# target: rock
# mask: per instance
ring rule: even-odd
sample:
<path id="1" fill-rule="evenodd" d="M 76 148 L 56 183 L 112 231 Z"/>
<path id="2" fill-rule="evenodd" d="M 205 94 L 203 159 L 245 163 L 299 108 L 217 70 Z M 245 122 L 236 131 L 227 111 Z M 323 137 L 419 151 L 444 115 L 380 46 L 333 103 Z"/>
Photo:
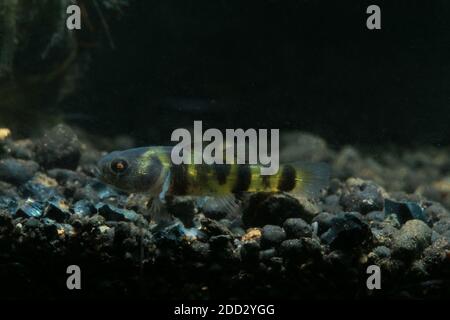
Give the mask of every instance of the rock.
<path id="1" fill-rule="evenodd" d="M 288 239 L 306 237 L 311 237 L 312 233 L 312 229 L 310 225 L 300 218 L 289 218 L 284 222 L 283 227 L 286 233 Z"/>
<path id="2" fill-rule="evenodd" d="M 340 204 L 340 198 L 338 195 L 334 194 L 330 195 L 325 198 L 324 204 L 322 204 L 322 210 L 327 212 L 334 213 L 342 212 L 342 208 Z"/>
<path id="3" fill-rule="evenodd" d="M 438 234 L 442 235 L 449 231 L 450 231 L 450 218 L 446 218 L 438 221 L 433 225 L 433 231 L 437 232 Z"/>
<path id="4" fill-rule="evenodd" d="M 51 219 L 61 223 L 65 221 L 65 220 L 69 218 L 70 214 L 68 205 L 64 199 L 60 198 L 55 198 L 48 201 L 44 216 Z"/>
<path id="5" fill-rule="evenodd" d="M 319 236 L 320 235 L 327 231 L 331 226 L 332 224 L 332 219 L 333 219 L 335 215 L 333 215 L 327 212 L 322 212 L 317 215 L 316 215 L 312 221 L 313 223 L 317 223 L 318 228 L 317 232 Z"/>
<path id="6" fill-rule="evenodd" d="M 380 222 L 384 221 L 385 217 L 385 213 L 382 211 L 371 211 L 365 215 L 365 219 L 368 221 L 375 221 Z"/>
<path id="7" fill-rule="evenodd" d="M 394 236 L 398 231 L 398 229 L 392 225 L 389 221 L 384 221 L 372 228 L 371 230 L 374 237 L 375 243 L 380 246 L 384 246 L 391 247 Z"/>
<path id="8" fill-rule="evenodd" d="M 30 218 L 38 218 L 42 216 L 44 212 L 45 207 L 43 203 L 29 199 L 25 201 L 25 203 L 18 207 L 18 208 L 15 213 L 16 218 L 17 217 Z"/>
<path id="9" fill-rule="evenodd" d="M 301 263 L 306 261 L 310 259 L 319 259 L 322 255 L 320 243 L 317 240 L 309 238 L 302 238 L 298 239 L 289 239 L 282 242 L 279 249 L 282 256 L 286 259 L 293 259 L 297 262 Z"/>
<path id="10" fill-rule="evenodd" d="M 73 209 L 74 213 L 83 216 L 89 216 L 94 214 L 98 211 L 97 210 L 93 204 L 88 200 L 79 200 L 74 204 Z"/>
<path id="11" fill-rule="evenodd" d="M 93 191 L 100 200 L 104 200 L 106 199 L 118 197 L 119 195 L 118 191 L 112 187 L 101 182 L 94 180 L 92 180 L 87 184 L 85 189 L 89 190 L 89 189 L 93 190 Z"/>
<path id="12" fill-rule="evenodd" d="M 207 207 L 202 209 L 204 215 L 208 218 L 218 220 L 224 219 L 227 215 L 227 212 L 224 210 L 215 210 L 211 208 Z"/>
<path id="13" fill-rule="evenodd" d="M 195 216 L 196 212 L 195 202 L 191 199 L 182 197 L 170 197 L 170 199 L 167 203 L 167 208 L 170 213 L 176 218 L 180 219 L 186 227 L 190 228 L 194 226 L 193 220 Z"/>
<path id="14" fill-rule="evenodd" d="M 284 230 L 280 227 L 275 225 L 267 225 L 262 228 L 261 242 L 261 246 L 264 248 L 268 248 L 279 245 L 282 241 L 286 239 L 286 234 Z"/>
<path id="15" fill-rule="evenodd" d="M 264 261 L 272 259 L 274 256 L 275 258 L 277 253 L 276 249 L 272 248 L 264 250 L 263 250 L 259 252 L 259 259 Z"/>
<path id="16" fill-rule="evenodd" d="M 240 249 L 240 253 L 241 259 L 245 262 L 257 262 L 259 259 L 259 254 L 260 246 L 258 242 L 254 241 L 250 241 L 243 244 Z"/>
<path id="17" fill-rule="evenodd" d="M 3 181 L 0 181 L 0 196 L 13 197 L 19 197 L 17 191 L 16 187 L 11 184 L 8 183 Z"/>
<path id="18" fill-rule="evenodd" d="M 35 182 L 30 180 L 23 185 L 18 188 L 19 194 L 24 198 L 31 198 L 43 202 L 53 198 L 62 198 L 62 195 L 53 187 L 49 187 L 39 183 L 35 183 Z"/>
<path id="19" fill-rule="evenodd" d="M 448 258 L 448 250 L 450 250 L 450 244 L 448 240 L 441 238 L 433 243 L 432 245 L 428 247 L 424 250 L 422 260 L 424 264 L 425 269 L 428 273 L 435 274 L 446 271 L 450 266 L 450 261 Z"/>
<path id="20" fill-rule="evenodd" d="M 20 185 L 31 179 L 38 170 L 39 166 L 36 162 L 28 160 L 21 160 L 11 158 L 0 160 L 0 180 L 16 185 Z"/>
<path id="21" fill-rule="evenodd" d="M 292 259 L 296 258 L 300 258 L 305 255 L 304 254 L 304 247 L 301 240 L 299 239 L 290 239 L 283 241 L 280 246 L 280 252 L 283 257 Z"/>
<path id="22" fill-rule="evenodd" d="M 5 212 L 9 214 L 13 214 L 16 212 L 18 204 L 18 199 L 6 196 L 0 196 L 0 212 Z"/>
<path id="23" fill-rule="evenodd" d="M 208 235 L 208 236 L 225 235 L 232 236 L 232 234 L 230 230 L 224 225 L 215 220 L 206 218 L 204 218 L 200 220 L 202 227 L 202 229 L 200 229 Z"/>
<path id="24" fill-rule="evenodd" d="M 216 235 L 218 236 L 214 236 L 210 237 L 209 242 L 211 249 L 223 249 L 229 247 L 232 241 L 232 236 L 228 235 Z"/>
<path id="25" fill-rule="evenodd" d="M 258 193 L 251 195 L 249 201 L 244 205 L 242 220 L 246 227 L 262 227 L 267 224 L 282 225 L 287 218 L 301 218 L 307 221 L 311 221 L 314 215 L 315 215 L 320 211 L 319 208 L 306 198 L 302 197 L 298 199 L 292 197 L 284 194 Z"/>
<path id="26" fill-rule="evenodd" d="M 391 255 L 391 250 L 385 246 L 379 246 L 373 249 L 373 253 L 374 253 L 380 258 L 389 258 Z"/>
<path id="27" fill-rule="evenodd" d="M 431 244 L 432 231 L 423 221 L 419 220 L 409 220 L 404 224 L 398 232 L 394 235 L 392 247 L 392 253 L 394 257 L 410 259 L 417 257 L 422 253 L 425 248 Z"/>
<path id="28" fill-rule="evenodd" d="M 36 143 L 35 149 L 37 161 L 46 169 L 57 168 L 76 169 L 81 155 L 81 145 L 75 133 L 67 125 L 60 124 L 45 133 L 43 137 Z"/>
<path id="29" fill-rule="evenodd" d="M 7 146 L 9 155 L 17 159 L 30 160 L 34 158 L 33 143 L 30 139 L 26 139 L 22 140 L 10 141 Z"/>
<path id="30" fill-rule="evenodd" d="M 353 211 L 358 212 L 365 214 L 371 211 L 379 211 L 383 209 L 383 195 L 384 191 L 379 186 L 374 183 L 370 181 L 366 181 L 359 179 L 351 178 L 347 180 L 343 195 L 342 195 L 340 200 L 340 204 L 344 209 L 346 211 Z"/>
<path id="31" fill-rule="evenodd" d="M 335 249 L 349 250 L 367 243 L 371 240 L 372 234 L 368 225 L 355 215 L 350 213 L 341 213 L 332 219 L 330 229 L 321 236 L 321 240 L 328 245 L 334 250 Z"/>
<path id="32" fill-rule="evenodd" d="M 195 258 L 205 260 L 207 259 L 210 253 L 210 247 L 209 243 L 205 243 L 197 240 L 192 242 L 191 247 L 193 253 Z"/>
<path id="33" fill-rule="evenodd" d="M 76 171 L 65 169 L 56 168 L 47 171 L 48 176 L 54 179 L 61 185 L 72 185 L 76 184 L 79 188 L 80 187 L 84 186 L 87 180 L 86 176 Z"/>
<path id="34" fill-rule="evenodd" d="M 96 208 L 99 214 L 104 217 L 107 221 L 136 221 L 138 218 L 138 214 L 131 210 L 123 209 L 117 207 L 109 204 L 106 204 L 101 202 L 96 205 Z"/>
<path id="35" fill-rule="evenodd" d="M 434 203 L 430 206 L 423 210 L 425 211 L 424 212 L 425 216 L 433 222 L 436 222 L 443 219 L 450 219 L 450 214 L 445 207 L 438 203 Z"/>
<path id="36" fill-rule="evenodd" d="M 397 215 L 399 222 L 403 225 L 407 220 L 417 219 L 421 220 L 425 222 L 427 220 L 422 208 L 417 203 L 413 202 L 399 202 L 387 199 L 385 199 L 385 212 L 387 216 L 393 214 Z"/>

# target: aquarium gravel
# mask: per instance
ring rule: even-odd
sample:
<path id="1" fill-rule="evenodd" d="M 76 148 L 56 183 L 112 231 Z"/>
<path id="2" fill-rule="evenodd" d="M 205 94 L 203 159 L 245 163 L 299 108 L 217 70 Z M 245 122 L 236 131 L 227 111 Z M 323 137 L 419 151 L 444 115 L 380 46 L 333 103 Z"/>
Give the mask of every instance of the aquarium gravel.
<path id="1" fill-rule="evenodd" d="M 387 151 L 377 156 L 349 146 L 335 149 L 328 146 L 326 141 L 312 134 L 292 132 L 283 139 L 282 156 L 328 162 L 332 169 L 332 180 L 316 199 L 282 194 L 256 193 L 240 202 L 241 214 L 235 219 L 227 219 L 222 212 L 204 211 L 189 197 L 174 198 L 167 206 L 174 219 L 167 224 L 155 224 L 146 213 L 146 202 L 138 197 L 132 197 L 98 181 L 95 176 L 96 163 L 105 150 L 100 150 L 79 130 L 60 124 L 36 138 L 16 139 L 13 132 L 0 138 L 0 297 L 5 298 L 39 297 L 56 298 L 77 296 L 90 297 L 138 297 L 156 299 L 219 299 L 269 298 L 282 299 L 313 298 L 361 298 L 380 297 L 417 298 L 450 297 L 450 153 L 442 148 L 404 149 L 400 155 Z M 71 291 L 66 289 L 67 267 L 76 264 L 82 271 L 82 291 Z M 366 284 L 370 264 L 380 266 L 382 277 L 382 290 L 369 290 Z M 110 150 L 120 148 L 111 137 Z"/>

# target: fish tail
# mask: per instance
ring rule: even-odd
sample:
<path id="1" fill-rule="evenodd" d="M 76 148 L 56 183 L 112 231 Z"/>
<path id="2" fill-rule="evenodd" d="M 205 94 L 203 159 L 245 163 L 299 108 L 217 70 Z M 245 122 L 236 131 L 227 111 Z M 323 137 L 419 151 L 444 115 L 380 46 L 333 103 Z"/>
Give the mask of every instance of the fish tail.
<path id="1" fill-rule="evenodd" d="M 330 177 L 330 166 L 326 163 L 321 162 L 317 163 L 299 162 L 294 162 L 286 165 L 293 167 L 295 170 L 295 187 L 289 192 L 295 195 L 301 195 L 299 194 L 307 195 L 312 197 L 316 197 L 320 191 L 328 186 Z"/>

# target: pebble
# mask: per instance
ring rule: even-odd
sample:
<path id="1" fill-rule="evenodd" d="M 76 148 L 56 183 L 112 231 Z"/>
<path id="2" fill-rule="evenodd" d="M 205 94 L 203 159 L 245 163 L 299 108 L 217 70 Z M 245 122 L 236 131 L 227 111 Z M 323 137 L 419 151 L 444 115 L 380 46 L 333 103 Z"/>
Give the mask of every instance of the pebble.
<path id="1" fill-rule="evenodd" d="M 26 182 L 31 179 L 38 170 L 39 166 L 36 162 L 29 160 L 23 160 L 17 159 L 9 158 L 0 160 L 0 180 L 17 186 L 22 184 Z"/>
<path id="2" fill-rule="evenodd" d="M 388 215 L 395 214 L 401 224 L 404 224 L 407 220 L 418 219 L 426 222 L 427 220 L 423 210 L 420 205 L 414 202 L 408 201 L 398 202 L 400 201 L 394 201 L 389 199 L 385 199 L 385 213 Z"/>
<path id="3" fill-rule="evenodd" d="M 260 244 L 256 241 L 249 241 L 244 243 L 243 243 L 240 249 L 240 255 L 242 260 L 246 262 L 257 262 L 259 259 Z"/>
<path id="4" fill-rule="evenodd" d="M 317 223 L 318 227 L 318 234 L 320 235 L 327 231 L 331 226 L 332 224 L 332 219 L 336 216 L 327 212 L 322 212 L 317 215 L 316 215 L 312 221 L 313 223 Z"/>
<path id="5" fill-rule="evenodd" d="M 138 214 L 132 210 L 122 209 L 112 205 L 100 202 L 95 206 L 99 214 L 109 221 L 136 221 L 138 218 Z"/>
<path id="6" fill-rule="evenodd" d="M 392 253 L 394 257 L 411 259 L 417 257 L 422 253 L 425 248 L 431 244 L 432 230 L 423 221 L 419 220 L 409 220 L 404 224 L 398 232 L 394 235 L 392 247 Z"/>
<path id="7" fill-rule="evenodd" d="M 287 218 L 301 218 L 307 221 L 311 221 L 316 214 L 320 212 L 320 209 L 308 199 L 303 197 L 295 198 L 288 195 L 282 194 L 257 193 L 250 196 L 243 209 L 242 221 L 246 227 L 262 227 L 268 224 L 277 225 L 281 226 Z"/>
<path id="8" fill-rule="evenodd" d="M 45 169 L 57 168 L 76 169 L 81 156 L 81 146 L 77 136 L 70 127 L 60 124 L 45 133 L 43 137 L 36 143 L 35 150 L 37 160 Z"/>
<path id="9" fill-rule="evenodd" d="M 312 229 L 310 225 L 300 218 L 290 218 L 285 221 L 283 225 L 283 229 L 285 230 L 288 239 L 306 237 L 311 237 L 312 233 Z"/>
<path id="10" fill-rule="evenodd" d="M 374 183 L 369 181 L 365 181 L 361 179 L 356 179 L 352 178 L 347 180 L 343 195 L 342 195 L 340 200 L 340 204 L 344 209 L 346 211 L 354 211 L 359 212 L 363 214 L 373 211 L 378 211 L 383 210 L 383 190 L 379 186 Z"/>
<path id="11" fill-rule="evenodd" d="M 268 248 L 279 245 L 282 241 L 286 239 L 286 235 L 285 231 L 281 227 L 274 225 L 267 225 L 262 228 L 261 242 L 261 246 L 264 248 Z"/>
<path id="12" fill-rule="evenodd" d="M 30 218 L 38 218 L 42 216 L 44 212 L 45 207 L 43 203 L 39 202 L 30 199 L 26 201 L 23 205 L 19 206 L 15 213 L 16 218 L 17 217 Z"/>
<path id="13" fill-rule="evenodd" d="M 371 240 L 372 236 L 371 230 L 366 223 L 361 220 L 358 216 L 350 213 L 340 213 L 331 220 L 331 226 L 328 231 L 321 235 L 321 240 L 333 249 L 351 250 L 356 247 L 361 246 Z"/>
<path id="14" fill-rule="evenodd" d="M 89 216 L 94 214 L 98 211 L 97 210 L 93 204 L 93 203 L 88 200 L 83 199 L 78 201 L 73 205 L 73 209 L 74 213 L 83 216 Z"/>

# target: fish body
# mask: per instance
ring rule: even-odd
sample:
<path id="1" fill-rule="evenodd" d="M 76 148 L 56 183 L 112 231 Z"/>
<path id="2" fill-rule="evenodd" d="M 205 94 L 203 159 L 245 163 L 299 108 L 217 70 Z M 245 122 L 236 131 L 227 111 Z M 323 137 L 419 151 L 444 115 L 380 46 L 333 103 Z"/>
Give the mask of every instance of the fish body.
<path id="1" fill-rule="evenodd" d="M 328 166 L 322 163 L 310 164 L 297 162 L 297 163 L 282 164 L 275 175 L 261 175 L 260 165 L 238 164 L 173 164 L 170 156 L 171 147 L 154 147 L 145 147 L 113 152 L 102 158 L 98 164 L 99 172 L 99 178 L 105 182 L 125 191 L 133 193 L 146 193 L 152 196 L 160 195 L 162 193 L 177 196 L 219 196 L 251 192 L 286 192 L 296 194 L 302 193 L 314 195 L 327 184 L 329 173 Z"/>

